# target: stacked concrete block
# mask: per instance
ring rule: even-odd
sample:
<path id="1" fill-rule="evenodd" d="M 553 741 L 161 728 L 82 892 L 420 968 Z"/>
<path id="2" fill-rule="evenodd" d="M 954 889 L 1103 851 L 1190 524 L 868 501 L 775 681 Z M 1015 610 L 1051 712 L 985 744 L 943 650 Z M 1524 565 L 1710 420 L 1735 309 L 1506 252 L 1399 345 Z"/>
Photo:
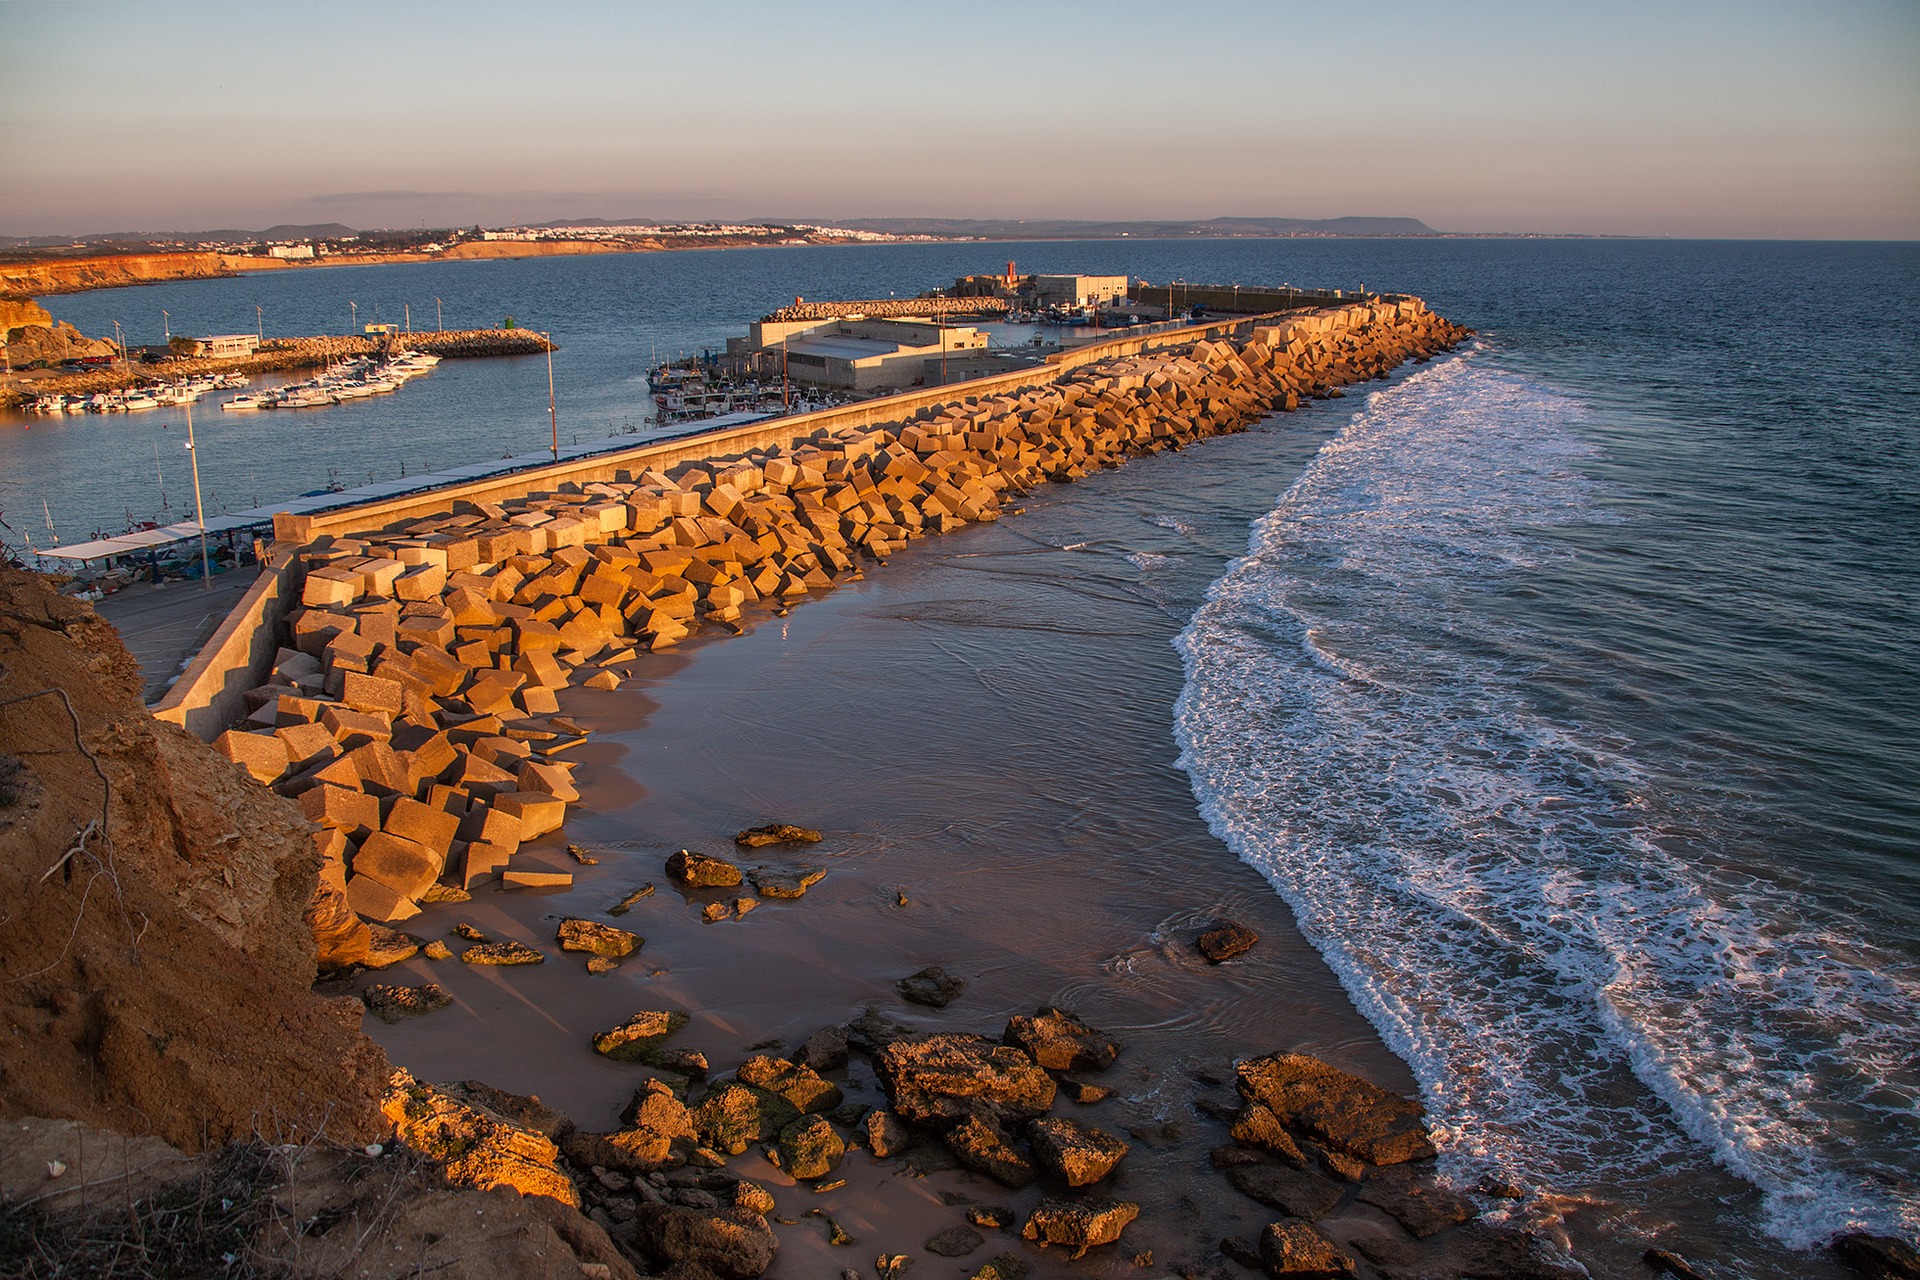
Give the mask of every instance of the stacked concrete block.
<path id="1" fill-rule="evenodd" d="M 230 759 L 299 802 L 320 830 L 331 874 L 343 878 L 354 909 L 380 920 L 406 919 L 432 882 L 538 884 L 546 874 L 512 866 L 521 843 L 558 831 L 578 793 L 563 754 L 583 733 L 559 715 L 557 691 L 575 685 L 612 689 L 640 652 L 673 646 L 706 625 L 735 631 L 753 606 L 783 607 L 922 537 L 997 518 L 1003 504 L 1044 482 L 1072 480 L 1139 454 L 1184 447 L 1452 347 L 1465 333 L 1410 299 L 1287 316 L 1238 341 L 1205 340 L 1082 365 L 1016 392 L 966 395 L 898 421 L 817 431 L 768 449 L 497 502 L 457 502 L 452 510 L 384 531 L 303 547 L 306 580 L 269 685 L 251 693 L 248 724 L 220 739 Z"/>

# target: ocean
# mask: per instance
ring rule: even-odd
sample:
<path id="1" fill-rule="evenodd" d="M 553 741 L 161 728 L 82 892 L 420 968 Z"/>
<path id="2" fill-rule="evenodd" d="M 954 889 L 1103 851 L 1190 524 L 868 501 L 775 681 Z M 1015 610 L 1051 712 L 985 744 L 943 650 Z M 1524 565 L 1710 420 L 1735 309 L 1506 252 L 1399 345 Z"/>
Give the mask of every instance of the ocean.
<path id="1" fill-rule="evenodd" d="M 934 839 L 966 753 L 986 756 L 997 784 L 1024 777 L 1023 814 L 1056 813 L 1039 838 L 1062 865 L 1154 906 L 1182 863 L 1111 814 L 1136 795 L 1201 818 L 1217 840 L 1197 854 L 1258 872 L 1420 1090 L 1440 1131 L 1443 1169 L 1469 1187 L 1491 1177 L 1534 1193 L 1521 1212 L 1578 1204 L 1591 1230 L 1624 1242 L 1676 1240 L 1729 1275 L 1808 1274 L 1812 1247 L 1847 1229 L 1920 1235 L 1920 546 L 1920 246 L 1626 241 L 1133 241 L 794 249 L 315 271 L 52 298 L 48 308 L 91 334 L 165 306 L 175 332 L 248 329 L 260 304 L 270 331 L 309 332 L 410 305 L 417 328 L 440 296 L 448 325 L 516 320 L 555 332 L 563 435 L 647 430 L 643 372 L 652 357 L 708 347 L 790 297 L 887 296 L 996 267 L 1409 291 L 1480 335 L 1463 351 L 1246 433 L 1037 495 L 1029 514 L 917 546 L 847 594 L 688 657 L 687 691 L 621 740 L 629 771 L 657 793 L 694 784 L 692 768 L 644 754 L 678 708 L 750 784 L 743 751 L 803 751 L 806 732 L 755 733 L 752 717 L 778 690 L 818 733 L 844 703 L 896 718 L 824 751 L 843 780 L 876 747 L 909 791 L 898 838 Z M 540 448 L 546 433 L 544 361 L 450 362 L 396 396 L 307 415 L 197 415 L 208 486 L 242 507 L 342 479 Z M 154 414 L 8 429 L 0 454 L 10 524 L 45 497 L 59 525 L 116 528 L 149 477 L 174 425 Z M 859 608 L 877 610 L 846 648 L 796 644 L 756 704 L 697 673 Z M 920 667 L 991 695 L 1005 736 L 982 739 L 948 717 L 932 732 L 898 709 Z M 1033 777 L 1084 759 L 1109 780 L 1061 796 Z M 1204 1019 L 1221 1036 L 1269 994 L 1244 988 Z M 1099 959 L 1104 981 L 1143 981 L 1124 950 Z M 1101 723 L 1137 723 L 1140 747 L 1106 743 Z M 962 793 L 968 811 L 1000 799 L 984 776 Z M 914 642 L 882 645 L 879 618 Z M 1096 652 L 1096 673 L 1062 683 Z"/>

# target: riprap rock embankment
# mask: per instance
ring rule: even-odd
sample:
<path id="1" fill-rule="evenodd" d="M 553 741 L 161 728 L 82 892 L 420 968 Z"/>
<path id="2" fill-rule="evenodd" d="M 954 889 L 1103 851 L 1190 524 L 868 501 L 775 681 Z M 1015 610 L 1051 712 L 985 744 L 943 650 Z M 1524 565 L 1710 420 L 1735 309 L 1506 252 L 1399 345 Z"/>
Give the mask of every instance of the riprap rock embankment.
<path id="1" fill-rule="evenodd" d="M 576 794 L 566 753 L 583 732 L 560 714 L 555 691 L 573 682 L 613 688 L 642 652 L 673 646 L 702 624 L 737 629 L 748 606 L 798 601 L 923 536 L 997 518 L 1005 504 L 1033 487 L 1232 430 L 1454 345 L 1466 332 L 1409 298 L 1290 316 L 1239 341 L 1198 341 L 1087 364 L 1021 390 L 927 406 L 903 421 L 819 431 L 784 445 L 501 502 L 477 502 L 362 536 L 326 538 L 297 550 L 307 571 L 270 683 L 251 692 L 251 722 L 220 737 L 218 748 L 299 805 L 319 827 L 329 895 L 376 922 L 405 920 L 443 883 L 464 888 L 504 875 L 509 882 L 544 883 L 552 874 L 515 868 L 518 846 L 559 829 Z M 340 926 L 322 940 L 324 962 L 358 961 L 363 940 L 335 899 L 316 914 Z M 282 536 L 304 543 L 304 521 L 282 518 Z"/>

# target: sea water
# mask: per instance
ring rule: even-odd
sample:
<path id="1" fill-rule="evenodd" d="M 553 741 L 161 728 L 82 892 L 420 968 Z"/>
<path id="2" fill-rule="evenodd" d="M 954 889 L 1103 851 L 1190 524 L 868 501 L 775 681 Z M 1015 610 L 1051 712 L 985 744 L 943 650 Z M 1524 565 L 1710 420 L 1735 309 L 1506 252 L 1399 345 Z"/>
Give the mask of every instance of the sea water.
<path id="1" fill-rule="evenodd" d="M 1209 466 L 1155 466 L 1121 505 L 1049 553 L 1114 575 L 1169 614 L 1187 676 L 1169 731 L 1201 812 L 1228 850 L 1266 875 L 1363 1012 L 1412 1069 L 1439 1128 L 1444 1168 L 1468 1187 L 1485 1177 L 1593 1202 L 1621 1236 L 1693 1243 L 1735 1274 L 1794 1275 L 1802 1250 L 1846 1229 L 1916 1232 L 1920 918 L 1920 616 L 1920 250 L 1912 245 L 1518 241 L 1238 241 L 812 249 L 315 271 L 50 299 L 50 308 L 92 333 L 136 305 L 225 332 L 267 296 L 290 331 L 317 331 L 349 297 L 411 298 L 416 328 L 436 292 L 469 323 L 510 313 L 557 333 L 563 431 L 600 433 L 646 407 L 642 370 L 653 355 L 707 347 L 790 297 L 885 296 L 1001 265 L 1188 279 L 1405 289 L 1481 333 L 1466 350 L 1312 411 L 1330 437 L 1309 463 L 1222 440 Z M 387 470 L 418 452 L 455 464 L 545 440 L 545 362 L 454 362 L 381 404 L 222 424 L 229 462 L 203 461 L 227 489 L 264 473 L 262 501 L 311 486 L 329 449 Z M 9 433 L 0 460 L 12 516 L 47 491 L 56 516 L 84 524 L 153 465 L 139 428 L 99 419 Z M 1213 523 L 1259 519 L 1224 552 Z M 938 637 L 945 611 L 917 620 Z"/>
<path id="2" fill-rule="evenodd" d="M 1581 246 L 1562 257 L 1568 274 L 1527 288 L 1534 306 L 1563 299 L 1555 318 L 1515 306 L 1466 351 L 1372 395 L 1283 494 L 1178 641 L 1188 671 L 1174 730 L 1203 815 L 1226 845 L 1270 879 L 1369 1019 L 1414 1069 L 1439 1131 L 1443 1167 L 1469 1187 L 1490 1179 L 1610 1203 L 1628 1231 L 1719 1217 L 1724 1254 L 1757 1274 L 1791 1273 L 1765 1246 L 1805 1249 L 1844 1231 L 1920 1232 L 1920 730 L 1920 481 L 1920 325 L 1912 246 Z"/>

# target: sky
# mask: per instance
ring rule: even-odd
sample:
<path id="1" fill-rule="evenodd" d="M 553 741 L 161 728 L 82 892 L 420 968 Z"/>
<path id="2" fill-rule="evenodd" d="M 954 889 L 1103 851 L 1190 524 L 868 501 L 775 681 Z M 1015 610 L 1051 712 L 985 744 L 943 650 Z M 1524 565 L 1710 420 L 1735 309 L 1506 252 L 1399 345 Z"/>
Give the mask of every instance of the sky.
<path id="1" fill-rule="evenodd" d="M 1880 239 L 1920 239 L 1920 0 L 1554 0 L 1343 4 L 1219 0 L 732 3 L 280 3 L 0 0 L 0 235 L 61 235 L 341 222 L 358 228 L 518 224 L 571 218 L 830 221 L 860 217 L 1135 218 L 1409 216 L 1448 232 Z"/>

